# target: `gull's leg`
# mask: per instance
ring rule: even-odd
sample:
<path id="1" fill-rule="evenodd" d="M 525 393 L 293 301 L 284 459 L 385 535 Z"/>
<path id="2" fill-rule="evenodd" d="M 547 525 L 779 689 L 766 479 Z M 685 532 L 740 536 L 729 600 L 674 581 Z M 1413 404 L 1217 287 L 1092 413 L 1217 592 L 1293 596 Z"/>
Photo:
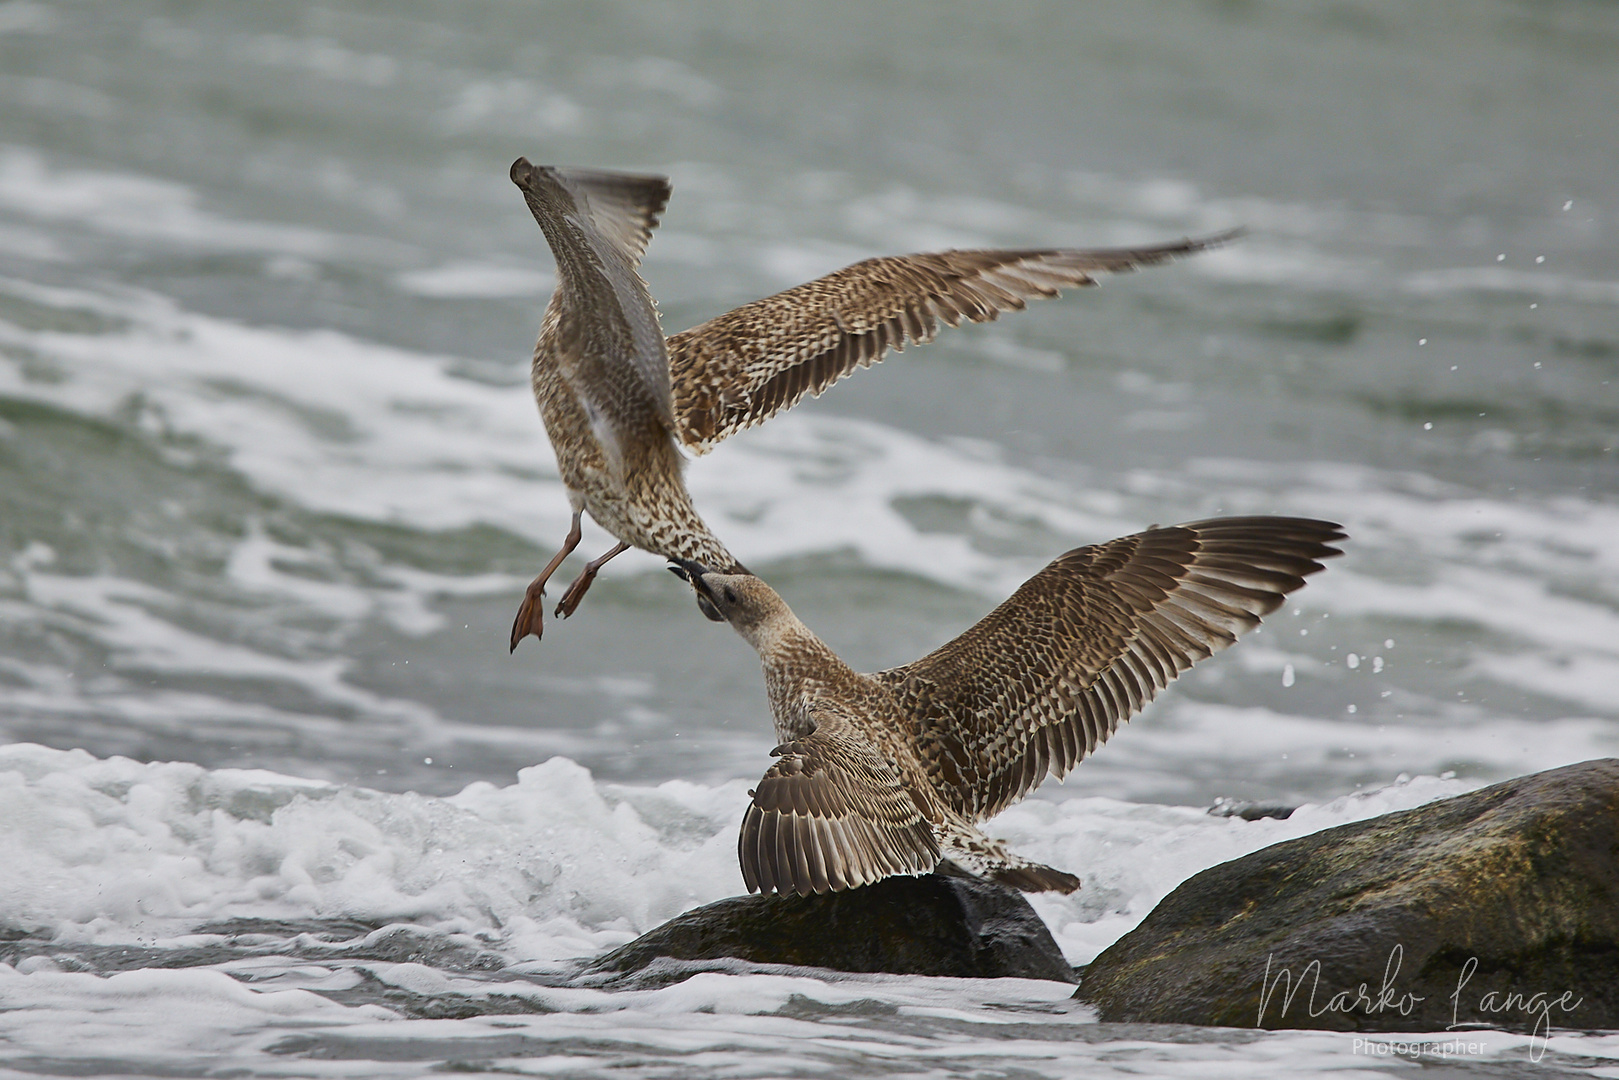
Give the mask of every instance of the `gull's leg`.
<path id="1" fill-rule="evenodd" d="M 591 585 L 599 569 L 614 557 L 629 549 L 630 545 L 620 542 L 603 555 L 587 563 L 583 571 L 570 585 L 559 602 L 554 614 L 564 618 L 572 615 Z"/>
<path id="2" fill-rule="evenodd" d="M 574 512 L 570 529 L 561 548 L 550 561 L 538 577 L 529 585 L 512 628 L 510 647 L 512 653 L 523 638 L 531 634 L 538 639 L 542 637 L 544 585 L 562 562 L 580 543 L 582 509 Z"/>

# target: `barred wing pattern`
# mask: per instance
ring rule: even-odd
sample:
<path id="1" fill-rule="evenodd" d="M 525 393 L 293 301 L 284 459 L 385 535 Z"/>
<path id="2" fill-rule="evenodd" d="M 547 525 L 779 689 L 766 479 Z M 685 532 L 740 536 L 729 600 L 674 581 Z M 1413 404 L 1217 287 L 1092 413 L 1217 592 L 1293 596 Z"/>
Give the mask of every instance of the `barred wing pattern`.
<path id="1" fill-rule="evenodd" d="M 931 828 L 893 769 L 847 719 L 824 715 L 813 734 L 777 748 L 780 759 L 763 777 L 744 816 L 737 846 L 744 880 L 749 892 L 807 895 L 862 886 L 892 875 L 925 873 L 934 869 L 941 855 Z"/>
<path id="2" fill-rule="evenodd" d="M 592 291 L 579 299 L 587 316 L 564 323 L 563 333 L 579 334 L 579 339 L 562 352 L 573 361 L 562 365 L 588 411 L 602 418 L 607 426 L 596 433 L 618 473 L 624 469 L 623 450 L 648 437 L 653 414 L 671 429 L 676 425 L 666 345 L 655 302 L 637 266 L 671 192 L 666 178 L 570 169 L 557 171 L 593 227 L 584 234 L 591 257 L 582 249 L 572 256 L 557 252 L 559 274 L 565 260 L 579 259 L 582 264 L 570 277 Z"/>
<path id="3" fill-rule="evenodd" d="M 941 322 L 955 328 L 964 319 L 979 323 L 995 320 L 1001 312 L 1024 309 L 1028 300 L 1057 296 L 1062 289 L 1096 284 L 1098 274 L 1130 271 L 1223 244 L 1239 234 L 1235 232 L 1148 247 L 1099 250 L 963 250 L 868 259 L 810 282 L 741 307 L 667 339 L 680 440 L 695 453 L 705 453 L 723 439 L 791 407 L 808 393 L 816 396 L 842 378 L 881 360 L 889 351 L 933 340 Z"/>
<path id="4" fill-rule="evenodd" d="M 1154 529 L 1064 554 L 1020 587 L 1012 597 L 958 638 L 910 665 L 878 673 L 916 726 L 923 761 L 948 804 L 971 820 L 984 820 L 1027 794 L 1050 772 L 1061 778 L 1189 666 L 1229 646 L 1323 566 L 1318 560 L 1340 554 L 1330 543 L 1347 535 L 1334 523 L 1281 517 L 1235 517 Z"/>
<path id="5" fill-rule="evenodd" d="M 671 192 L 666 178 L 534 165 L 520 157 L 510 172 L 550 244 L 557 267 L 559 284 L 548 305 L 537 351 L 548 354 L 591 416 L 597 437 L 620 468 L 617 451 L 646 437 L 648 429 L 676 427 L 666 345 L 654 300 L 636 268 Z"/>
<path id="6" fill-rule="evenodd" d="M 660 175 L 618 173 L 568 167 L 556 170 L 571 190 L 585 194 L 586 211 L 596 228 L 627 256 L 632 266 L 638 267 L 672 192 L 668 178 Z"/>

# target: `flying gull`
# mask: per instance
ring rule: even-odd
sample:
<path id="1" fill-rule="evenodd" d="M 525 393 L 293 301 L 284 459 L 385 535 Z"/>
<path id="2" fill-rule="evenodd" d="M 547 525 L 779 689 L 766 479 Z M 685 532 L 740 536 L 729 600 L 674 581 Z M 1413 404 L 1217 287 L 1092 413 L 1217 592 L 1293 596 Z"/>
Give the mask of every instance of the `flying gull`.
<path id="1" fill-rule="evenodd" d="M 952 251 L 868 259 L 814 281 L 751 303 L 665 340 L 655 303 L 637 268 L 672 190 L 666 177 L 534 165 L 520 157 L 510 171 L 556 257 L 558 282 L 546 310 L 532 362 L 532 386 L 570 501 L 573 522 L 561 548 L 528 588 L 512 629 L 511 646 L 542 633 L 544 585 L 579 542 L 585 511 L 619 542 L 587 565 L 562 596 L 555 614 L 572 615 L 604 563 L 631 547 L 736 573 L 747 572 L 697 514 L 683 480 L 684 448 L 700 455 L 733 433 L 753 426 L 905 345 L 931 341 L 942 323 L 985 322 L 1066 288 L 1095 284 L 1096 276 L 1156 264 L 1225 242 L 1235 233 L 1145 247 L 1104 250 L 1045 249 Z"/>

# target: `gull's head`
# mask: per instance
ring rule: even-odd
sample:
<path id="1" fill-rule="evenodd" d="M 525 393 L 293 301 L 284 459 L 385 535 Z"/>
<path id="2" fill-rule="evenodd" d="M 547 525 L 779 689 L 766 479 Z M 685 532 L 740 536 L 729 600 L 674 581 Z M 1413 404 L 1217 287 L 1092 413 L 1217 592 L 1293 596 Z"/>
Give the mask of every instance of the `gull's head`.
<path id="1" fill-rule="evenodd" d="M 526 192 L 532 192 L 544 188 L 557 182 L 556 170 L 549 166 L 535 166 L 525 157 L 520 157 L 511 166 L 510 177 L 514 184 Z"/>
<path id="2" fill-rule="evenodd" d="M 699 608 L 710 621 L 728 622 L 741 634 L 757 645 L 762 638 L 764 629 L 784 613 L 791 615 L 779 595 L 760 578 L 748 573 L 721 573 L 693 560 L 672 559 L 669 570 L 692 586 Z"/>
<path id="3" fill-rule="evenodd" d="M 579 208 L 574 192 L 557 168 L 550 166 L 536 166 L 525 157 L 521 157 L 512 164 L 510 171 L 511 180 L 523 193 L 531 212 L 542 226 L 559 217 L 578 214 Z"/>

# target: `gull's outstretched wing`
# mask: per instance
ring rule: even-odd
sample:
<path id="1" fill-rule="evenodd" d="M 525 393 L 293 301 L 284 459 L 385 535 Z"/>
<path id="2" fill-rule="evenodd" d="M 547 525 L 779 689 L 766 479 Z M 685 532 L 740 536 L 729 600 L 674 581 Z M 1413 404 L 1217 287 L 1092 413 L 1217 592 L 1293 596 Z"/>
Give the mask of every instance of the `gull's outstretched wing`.
<path id="1" fill-rule="evenodd" d="M 569 380 L 590 411 L 611 427 L 610 445 L 643 437 L 650 409 L 671 431 L 676 429 L 668 356 L 655 303 L 637 269 L 671 191 L 666 177 L 534 165 L 520 157 L 510 172 L 551 247 L 558 269 L 558 287 L 547 310 L 542 340 L 552 341 Z"/>
<path id="2" fill-rule="evenodd" d="M 1346 536 L 1336 523 L 1282 517 L 1233 517 L 1159 528 L 1068 552 L 1039 572 L 994 611 L 959 637 L 912 664 L 876 674 L 900 698 L 902 710 L 916 725 L 923 761 L 952 808 L 972 820 L 984 820 L 1028 793 L 1050 772 L 1062 777 L 1182 672 L 1235 641 L 1322 567 L 1319 560 L 1341 553 L 1329 544 Z"/>
<path id="3" fill-rule="evenodd" d="M 1096 284 L 1098 274 L 1125 272 L 1196 252 L 1233 240 L 1237 232 L 1146 247 L 1099 250 L 962 250 L 867 259 L 824 277 L 743 306 L 667 339 L 680 441 L 702 454 L 727 437 L 789 408 L 807 394 L 817 395 L 855 370 L 875 364 L 891 350 L 932 340 L 941 324 L 994 321 L 1001 312 L 1022 309 L 1028 300 L 1057 296 L 1062 289 Z"/>

